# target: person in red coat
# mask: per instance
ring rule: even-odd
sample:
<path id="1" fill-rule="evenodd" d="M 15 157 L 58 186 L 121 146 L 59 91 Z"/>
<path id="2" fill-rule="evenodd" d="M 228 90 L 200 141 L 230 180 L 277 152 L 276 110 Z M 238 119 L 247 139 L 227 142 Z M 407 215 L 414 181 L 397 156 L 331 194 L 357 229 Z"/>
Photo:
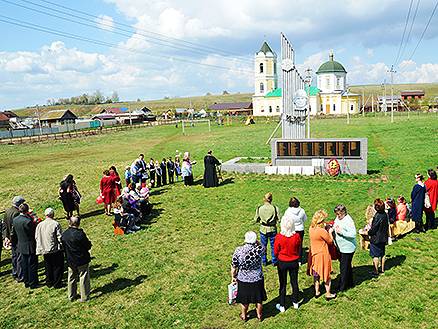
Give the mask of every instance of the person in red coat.
<path id="1" fill-rule="evenodd" d="M 100 182 L 100 192 L 103 199 L 104 200 L 105 214 L 109 216 L 111 215 L 111 211 L 112 205 L 115 202 L 116 198 L 116 180 L 115 176 L 111 176 L 109 170 L 105 170 L 103 173 L 104 176 L 102 178 Z"/>
<path id="2" fill-rule="evenodd" d="M 301 238 L 299 234 L 295 232 L 295 228 L 294 219 L 291 217 L 283 217 L 281 223 L 281 232 L 276 235 L 274 245 L 274 253 L 278 261 L 277 270 L 278 268 L 280 304 L 276 304 L 276 308 L 281 312 L 285 312 L 287 278 L 288 272 L 290 277 L 292 289 L 292 302 L 295 309 L 299 308 L 298 299 L 299 288 L 298 285 L 298 276 L 299 262 L 301 251 Z"/>
<path id="3" fill-rule="evenodd" d="M 432 169 L 428 169 L 428 178 L 425 182 L 425 187 L 430 200 L 430 207 L 426 208 L 425 207 L 426 223 L 426 229 L 435 229 L 436 227 L 435 216 L 435 212 L 437 207 L 438 197 L 438 186 L 437 173 Z"/>
<path id="4" fill-rule="evenodd" d="M 115 166 L 111 166 L 109 170 L 110 174 L 110 175 L 115 181 L 115 196 L 116 198 L 121 195 L 121 189 L 122 187 L 120 177 Z"/>

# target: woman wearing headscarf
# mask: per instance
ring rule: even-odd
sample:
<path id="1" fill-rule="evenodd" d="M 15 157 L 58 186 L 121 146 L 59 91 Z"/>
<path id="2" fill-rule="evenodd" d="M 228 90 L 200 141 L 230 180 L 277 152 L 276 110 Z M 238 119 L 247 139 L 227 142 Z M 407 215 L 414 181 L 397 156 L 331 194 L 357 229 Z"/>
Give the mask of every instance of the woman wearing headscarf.
<path id="1" fill-rule="evenodd" d="M 241 304 L 241 311 L 240 318 L 244 321 L 248 320 L 247 311 L 248 313 L 249 304 L 256 303 L 256 308 L 257 318 L 262 322 L 262 315 L 263 303 L 267 298 L 267 297 L 264 285 L 264 279 L 261 262 L 261 258 L 264 250 L 264 247 L 257 240 L 256 232 L 250 231 L 245 234 L 245 241 L 244 245 L 237 247 L 232 257 L 231 272 L 231 282 L 237 282 L 238 288 L 236 302 Z"/>
<path id="2" fill-rule="evenodd" d="M 278 269 L 280 303 L 275 306 L 281 312 L 285 312 L 287 280 L 287 274 L 290 277 L 292 289 L 292 302 L 295 309 L 299 308 L 298 299 L 299 288 L 298 285 L 298 274 L 301 245 L 301 238 L 299 234 L 295 232 L 295 228 L 294 219 L 290 217 L 284 217 L 281 221 L 281 229 L 280 233 L 276 235 L 275 239 L 274 250 L 275 255 L 278 260 L 277 271 Z"/>
<path id="3" fill-rule="evenodd" d="M 185 186 L 189 186 L 193 185 L 193 175 L 192 166 L 195 162 L 191 162 L 189 152 L 185 152 L 183 158 L 182 166 L 181 168 L 183 181 Z"/>
<path id="4" fill-rule="evenodd" d="M 332 233 L 334 228 L 330 228 L 329 231 L 326 230 L 324 221 L 327 219 L 328 215 L 324 210 L 318 210 L 313 216 L 309 231 L 310 244 L 308 268 L 309 274 L 313 276 L 314 280 L 315 293 L 315 297 L 319 297 L 321 295 L 320 286 L 320 280 L 325 283 L 326 292 L 325 296 L 327 300 L 334 299 L 337 295 L 331 293 L 331 284 L 332 260 L 330 255 L 328 246 L 333 244 Z"/>

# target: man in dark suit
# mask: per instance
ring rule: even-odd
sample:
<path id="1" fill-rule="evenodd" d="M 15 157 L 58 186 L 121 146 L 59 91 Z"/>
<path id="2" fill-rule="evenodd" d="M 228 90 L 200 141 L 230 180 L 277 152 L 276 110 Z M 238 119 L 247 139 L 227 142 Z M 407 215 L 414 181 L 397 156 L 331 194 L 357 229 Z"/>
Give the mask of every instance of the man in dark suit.
<path id="1" fill-rule="evenodd" d="M 172 162 L 172 157 L 169 157 L 169 158 L 166 165 L 167 165 L 167 170 L 169 179 L 169 183 L 174 183 L 174 177 L 175 165 L 173 161 Z"/>
<path id="2" fill-rule="evenodd" d="M 167 183 L 167 173 L 166 160 L 167 159 L 163 158 L 161 164 L 160 162 L 160 166 L 162 173 L 162 178 L 161 176 L 162 184 L 162 185 L 166 185 Z"/>
<path id="3" fill-rule="evenodd" d="M 36 247 L 35 232 L 36 224 L 28 214 L 29 210 L 29 207 L 25 202 L 19 206 L 20 214 L 13 219 L 12 234 L 11 233 L 12 241 L 17 243 L 17 250 L 21 256 L 21 266 L 23 273 L 23 279 L 26 287 L 33 289 L 38 286 L 38 258 L 36 254 Z"/>
<path id="4" fill-rule="evenodd" d="M 11 238 L 13 219 L 20 214 L 18 207 L 26 201 L 22 196 L 15 196 L 12 201 L 12 206 L 5 211 L 3 224 L 2 231 L 2 235 L 6 245 L 11 246 L 12 275 L 16 281 L 21 282 L 23 281 L 23 277 L 20 264 L 21 260 L 21 257 L 17 250 L 16 243 L 12 243 Z"/>

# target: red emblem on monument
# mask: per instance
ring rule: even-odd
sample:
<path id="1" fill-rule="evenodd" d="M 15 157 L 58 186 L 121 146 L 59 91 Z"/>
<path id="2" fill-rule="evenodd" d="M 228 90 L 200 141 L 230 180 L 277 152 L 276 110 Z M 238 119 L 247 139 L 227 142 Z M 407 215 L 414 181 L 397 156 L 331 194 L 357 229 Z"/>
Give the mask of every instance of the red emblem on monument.
<path id="1" fill-rule="evenodd" d="M 331 159 L 327 164 L 326 170 L 330 176 L 336 176 L 340 174 L 341 170 L 339 162 L 338 163 L 337 159 Z"/>

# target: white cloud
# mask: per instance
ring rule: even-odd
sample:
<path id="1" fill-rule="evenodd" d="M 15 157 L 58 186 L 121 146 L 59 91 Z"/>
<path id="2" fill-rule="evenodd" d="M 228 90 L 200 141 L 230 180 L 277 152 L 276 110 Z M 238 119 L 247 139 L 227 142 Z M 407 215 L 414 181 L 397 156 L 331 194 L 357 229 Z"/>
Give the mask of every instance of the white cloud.
<path id="1" fill-rule="evenodd" d="M 114 21 L 112 17 L 105 15 L 99 15 L 97 19 L 96 17 L 96 23 L 99 28 L 110 31 L 114 30 Z"/>

